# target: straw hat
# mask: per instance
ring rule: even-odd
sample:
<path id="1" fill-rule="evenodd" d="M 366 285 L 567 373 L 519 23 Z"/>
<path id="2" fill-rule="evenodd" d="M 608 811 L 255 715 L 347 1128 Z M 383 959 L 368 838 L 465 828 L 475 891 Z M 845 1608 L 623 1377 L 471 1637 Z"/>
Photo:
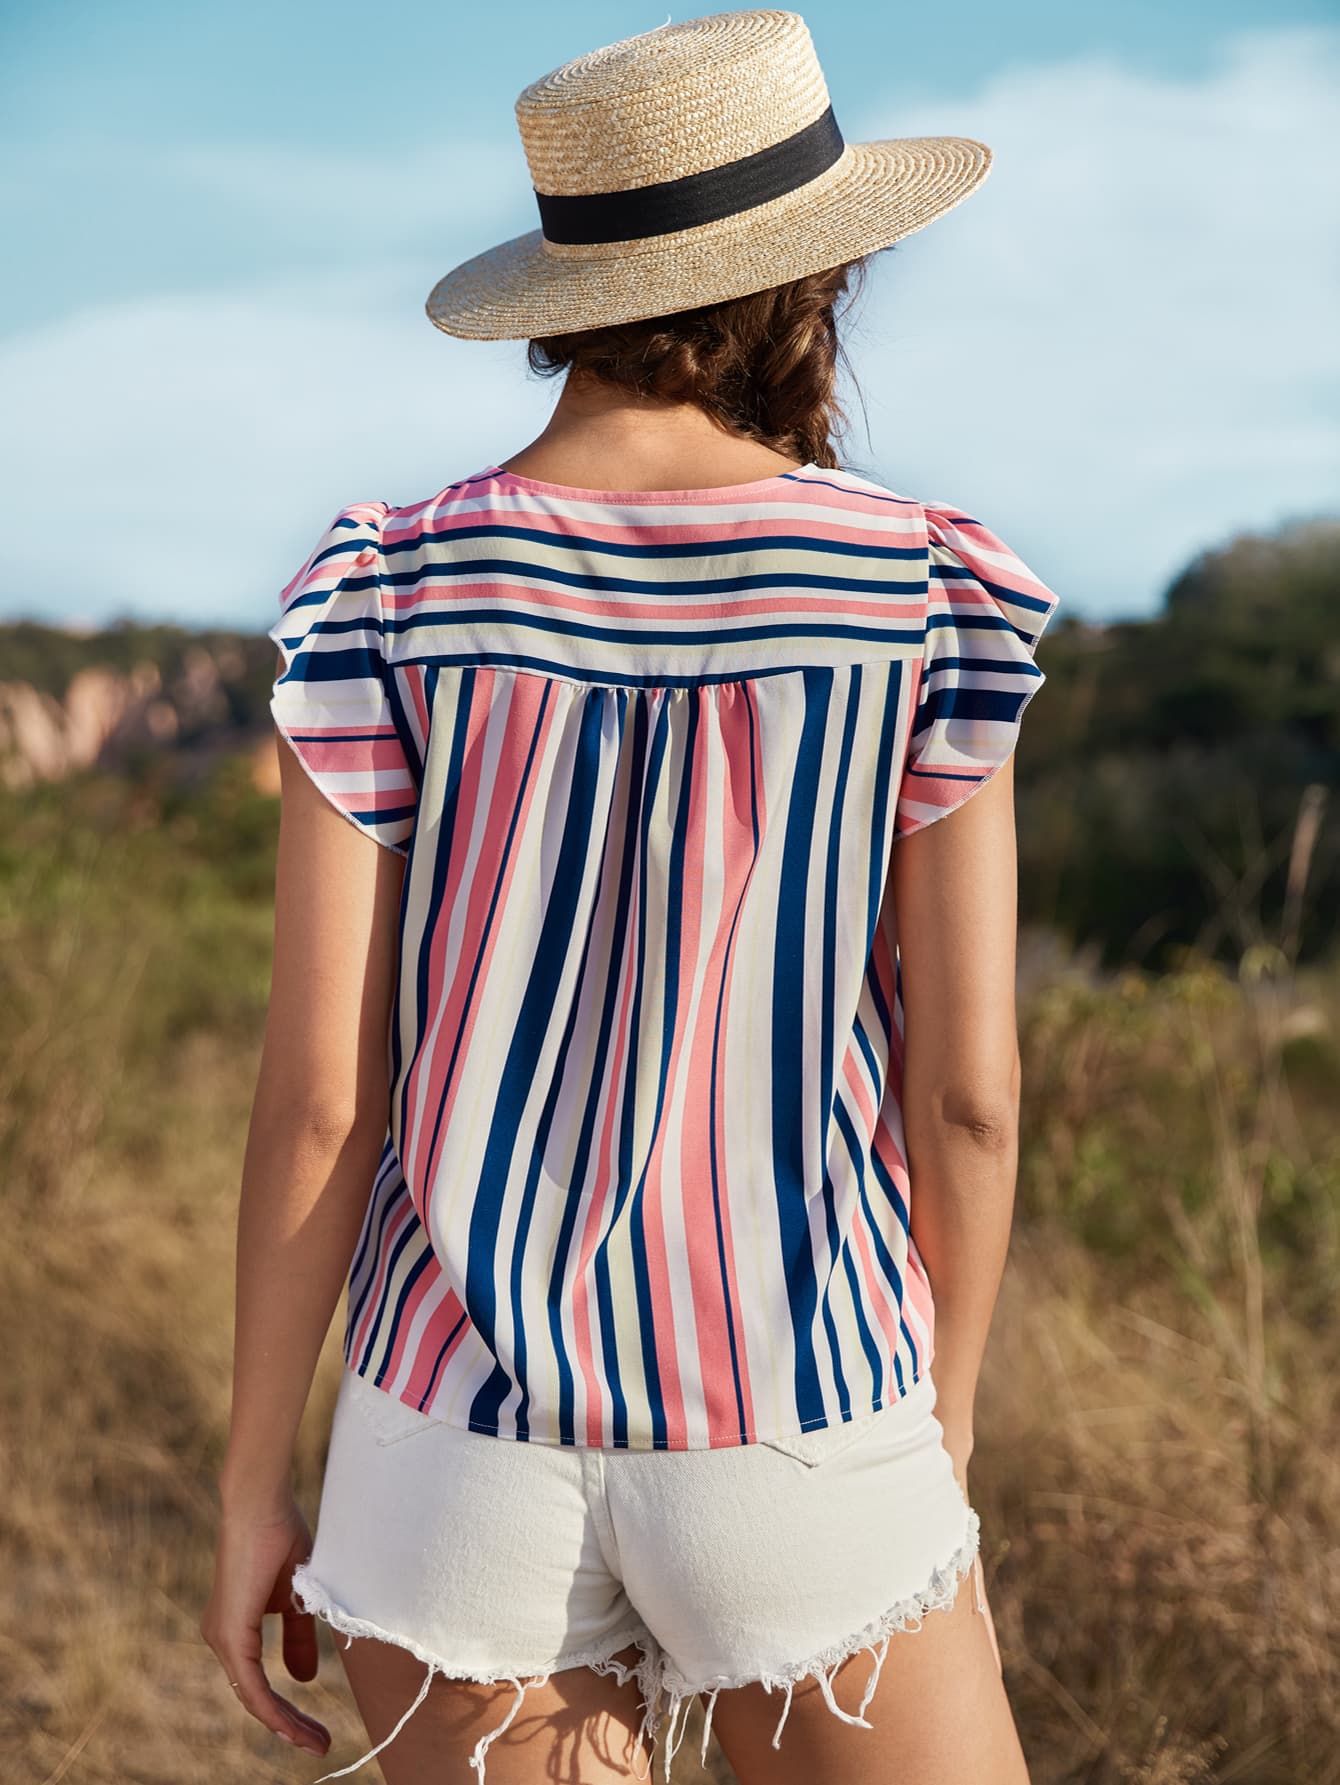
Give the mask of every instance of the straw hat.
<path id="1" fill-rule="evenodd" d="M 856 144 L 844 143 L 805 21 L 781 10 L 746 10 L 669 23 L 573 59 L 523 89 L 515 109 L 542 225 L 457 265 L 437 282 L 424 305 L 433 324 L 451 335 L 480 339 L 520 339 L 661 315 L 758 291 L 872 253 L 923 227 L 968 196 L 985 178 L 993 158 L 986 144 L 958 137 L 895 138 Z"/>

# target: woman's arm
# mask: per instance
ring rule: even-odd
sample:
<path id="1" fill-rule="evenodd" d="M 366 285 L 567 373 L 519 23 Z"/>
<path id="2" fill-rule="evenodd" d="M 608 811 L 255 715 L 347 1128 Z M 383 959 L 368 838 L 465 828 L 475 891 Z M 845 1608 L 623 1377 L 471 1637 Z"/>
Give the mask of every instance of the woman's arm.
<path id="1" fill-rule="evenodd" d="M 905 1035 L 903 1118 L 910 1179 L 912 1233 L 930 1278 L 934 1309 L 934 1360 L 937 1412 L 965 1494 L 978 1377 L 1007 1252 L 1017 1170 L 1020 1075 L 1015 1002 L 1017 874 L 1011 757 L 957 809 L 895 843 L 891 872 L 900 953 Z"/>
<path id="2" fill-rule="evenodd" d="M 323 1344 L 349 1269 L 385 1138 L 388 1109 L 387 1040 L 398 948 L 398 912 L 405 858 L 363 834 L 334 808 L 281 737 L 281 817 L 277 867 L 273 974 L 262 1056 L 244 1159 L 238 1222 L 232 1417 L 220 1482 L 222 1516 L 214 1588 L 200 1626 L 247 1709 L 281 1737 L 321 1754 L 329 1743 L 325 1730 L 271 1690 L 261 1666 L 261 1618 L 266 1611 L 283 1614 L 285 1663 L 295 1678 L 311 1679 L 317 1671 L 314 1622 L 294 1609 L 287 1586 L 293 1568 L 310 1550 L 310 1535 L 292 1496 L 291 1469 L 294 1443 Z"/>

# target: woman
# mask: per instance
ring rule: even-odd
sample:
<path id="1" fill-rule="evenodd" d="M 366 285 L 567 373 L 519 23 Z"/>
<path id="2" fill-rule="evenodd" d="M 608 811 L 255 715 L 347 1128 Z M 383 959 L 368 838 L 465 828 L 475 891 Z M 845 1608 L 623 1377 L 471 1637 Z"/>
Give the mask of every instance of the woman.
<path id="1" fill-rule="evenodd" d="M 281 1615 L 288 1672 L 315 1676 L 315 1615 L 327 1618 L 386 1780 L 410 1785 L 487 1773 L 488 1785 L 645 1778 L 658 1734 L 670 1765 L 695 1699 L 743 1785 L 884 1780 L 1013 1785 L 1026 1778 L 985 1603 L 967 1483 L 976 1384 L 1008 1239 L 1017 1151 L 1012 753 L 1054 597 L 987 527 L 947 503 L 919 503 L 838 465 L 835 308 L 867 258 L 960 201 L 985 177 L 990 152 L 959 138 L 844 145 L 803 21 L 788 12 L 742 12 L 666 26 L 578 59 L 525 90 L 517 108 L 543 227 L 457 268 L 433 288 L 428 315 L 449 334 L 528 340 L 534 368 L 568 373 L 548 427 L 524 450 L 404 507 L 369 501 L 342 509 L 282 596 L 273 713 L 284 740 L 273 991 L 240 1202 L 234 1398 L 214 1590 L 201 1626 L 244 1706 L 283 1740 L 324 1755 L 327 1732 L 271 1688 L 261 1665 L 262 1615 Z M 291 1451 L 327 1327 L 347 1277 L 344 1359 L 314 1545 L 290 1486 Z"/>

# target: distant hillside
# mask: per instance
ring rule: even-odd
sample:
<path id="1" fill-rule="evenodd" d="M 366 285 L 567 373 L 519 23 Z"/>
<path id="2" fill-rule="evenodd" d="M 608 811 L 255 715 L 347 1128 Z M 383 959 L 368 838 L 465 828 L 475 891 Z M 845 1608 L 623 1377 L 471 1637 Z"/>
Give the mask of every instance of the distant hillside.
<path id="1" fill-rule="evenodd" d="M 1323 518 L 1237 539 L 1200 555 L 1175 579 L 1156 618 L 1093 626 L 1061 610 L 1038 653 L 1049 682 L 1026 717 L 1018 762 L 1021 913 L 1098 947 L 1103 958 L 1160 966 L 1184 943 L 1230 959 L 1263 942 L 1302 958 L 1330 945 L 1340 916 L 1340 520 Z M 196 787 L 220 759 L 247 752 L 259 763 L 272 745 L 268 701 L 276 654 L 265 635 L 126 624 L 86 635 L 25 621 L 0 628 L 0 785 L 18 793 L 96 769 L 162 787 Z M 271 792 L 275 778 L 259 770 L 257 785 Z"/>

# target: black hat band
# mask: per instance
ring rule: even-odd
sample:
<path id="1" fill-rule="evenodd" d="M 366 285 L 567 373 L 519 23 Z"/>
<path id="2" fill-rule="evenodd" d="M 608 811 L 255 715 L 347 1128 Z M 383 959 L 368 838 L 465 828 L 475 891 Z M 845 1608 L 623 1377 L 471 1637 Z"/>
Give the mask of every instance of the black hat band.
<path id="1" fill-rule="evenodd" d="M 560 245 L 589 245 L 647 238 L 724 219 L 795 191 L 828 170 L 841 157 L 845 144 L 830 104 L 816 121 L 779 142 L 735 161 L 676 179 L 627 190 L 577 196 L 535 193 L 545 238 Z"/>

